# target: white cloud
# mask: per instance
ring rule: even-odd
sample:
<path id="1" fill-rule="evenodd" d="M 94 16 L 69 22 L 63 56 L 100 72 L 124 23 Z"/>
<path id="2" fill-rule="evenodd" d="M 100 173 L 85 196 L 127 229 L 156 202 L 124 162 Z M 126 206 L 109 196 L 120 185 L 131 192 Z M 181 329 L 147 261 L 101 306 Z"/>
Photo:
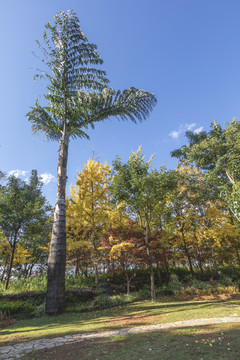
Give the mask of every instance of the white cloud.
<path id="1" fill-rule="evenodd" d="M 29 173 L 29 171 L 20 170 L 18 169 L 14 169 L 16 170 L 12 170 L 8 172 L 8 176 L 14 176 L 18 178 L 19 177 L 27 177 L 27 176 Z"/>
<path id="2" fill-rule="evenodd" d="M 53 174 L 46 173 L 44 173 L 40 175 L 40 179 L 43 184 L 46 185 L 50 183 L 51 182 L 55 182 L 56 180 L 55 176 L 51 175 Z"/>
<path id="3" fill-rule="evenodd" d="M 203 126 L 200 127 L 194 130 L 195 135 L 196 134 L 199 134 L 203 129 Z"/>
<path id="4" fill-rule="evenodd" d="M 19 169 L 15 169 L 8 172 L 8 176 L 14 176 L 18 178 L 20 177 L 21 178 L 25 181 L 27 182 L 29 181 L 30 171 L 20 170 Z M 52 174 L 48 173 L 42 173 L 39 177 L 41 182 L 45 185 L 47 185 L 51 182 L 55 182 L 56 180 L 56 179 Z"/>
<path id="5" fill-rule="evenodd" d="M 185 124 L 184 127 L 186 130 L 191 131 L 196 125 L 196 123 L 192 123 L 190 124 Z"/>
<path id="6" fill-rule="evenodd" d="M 180 124 L 178 129 L 176 130 L 171 131 L 169 134 L 170 137 L 175 140 L 179 138 L 181 134 L 185 134 L 186 131 L 192 131 L 196 134 L 200 133 L 203 129 L 203 127 L 200 127 L 194 130 L 195 126 L 196 128 L 196 123 L 188 123 L 184 124 Z"/>
<path id="7" fill-rule="evenodd" d="M 180 135 L 181 131 L 179 131 L 173 130 L 173 131 L 169 133 L 169 136 L 173 139 L 178 139 Z"/>

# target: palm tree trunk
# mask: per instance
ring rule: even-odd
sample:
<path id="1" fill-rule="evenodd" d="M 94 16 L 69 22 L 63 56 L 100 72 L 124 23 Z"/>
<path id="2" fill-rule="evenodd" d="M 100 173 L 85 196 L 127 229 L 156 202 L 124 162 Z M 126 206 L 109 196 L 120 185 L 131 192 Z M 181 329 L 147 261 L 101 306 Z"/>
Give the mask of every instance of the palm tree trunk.
<path id="1" fill-rule="evenodd" d="M 48 275 L 46 305 L 46 314 L 51 315 L 61 314 L 64 310 L 65 284 L 66 251 L 66 213 L 65 194 L 67 175 L 68 144 L 68 140 L 64 135 L 60 143 L 59 154 L 57 178 L 57 193 L 56 204 L 54 214 L 54 219 L 48 261 Z"/>

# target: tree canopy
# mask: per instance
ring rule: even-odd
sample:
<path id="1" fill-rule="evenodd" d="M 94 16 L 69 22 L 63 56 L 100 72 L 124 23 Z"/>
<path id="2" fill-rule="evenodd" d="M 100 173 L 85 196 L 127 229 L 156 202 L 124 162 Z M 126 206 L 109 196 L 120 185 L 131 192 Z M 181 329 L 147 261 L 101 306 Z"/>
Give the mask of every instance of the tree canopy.
<path id="1" fill-rule="evenodd" d="M 48 212 L 50 208 L 45 198 L 42 194 L 42 184 L 37 174 L 37 170 L 33 170 L 30 177 L 29 184 L 13 176 L 9 177 L 7 183 L 0 188 L 0 229 L 10 247 L 10 256 L 6 281 L 6 289 L 8 286 L 12 269 L 15 254 L 16 246 L 27 232 L 33 234 L 34 229 L 38 228 L 39 232 L 39 224 L 44 224 L 49 217 Z"/>

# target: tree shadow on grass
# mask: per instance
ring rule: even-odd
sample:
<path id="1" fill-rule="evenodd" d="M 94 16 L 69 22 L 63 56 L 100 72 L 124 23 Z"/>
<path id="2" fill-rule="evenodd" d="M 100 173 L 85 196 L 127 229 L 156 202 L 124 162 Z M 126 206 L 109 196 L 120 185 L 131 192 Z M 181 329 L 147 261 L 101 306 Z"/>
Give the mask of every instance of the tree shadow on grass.
<path id="1" fill-rule="evenodd" d="M 34 331 L 38 335 L 34 338 L 51 337 L 63 336 L 68 334 L 101 331 L 112 329 L 117 329 L 130 326 L 129 327 L 146 325 L 150 323 L 161 323 L 161 317 L 167 314 L 182 312 L 199 309 L 209 308 L 216 307 L 217 304 L 224 304 L 229 303 L 229 300 L 217 299 L 212 299 L 208 301 L 188 301 L 176 302 L 176 299 L 167 304 L 161 302 L 149 303 L 145 305 L 141 302 L 118 307 L 104 310 L 86 313 L 67 313 L 58 316 L 37 318 L 30 321 L 24 320 L 16 324 L 3 329 L 0 332 L 0 336 L 9 337 L 10 342 L 16 341 L 14 342 L 24 341 L 21 334 L 25 333 L 26 335 L 25 339 L 30 340 L 27 334 Z M 37 333 L 44 329 L 51 330 L 57 329 L 54 333 L 52 333 L 40 336 Z M 59 327 L 66 328 L 66 331 L 59 333 Z M 2 339 L 2 345 L 5 345 L 8 339 Z M 71 331 L 67 328 L 72 325 Z M 90 331 L 88 328 L 88 324 L 91 326 Z M 169 318 L 169 322 L 175 321 L 170 319 Z"/>
<path id="2" fill-rule="evenodd" d="M 68 345 L 59 346 L 52 349 L 47 349 L 26 355 L 20 360 L 35 360 L 39 359 L 50 360 L 54 359 L 63 360 L 116 360 L 114 359 L 123 360 L 129 359 L 134 360 L 144 359 L 153 360 L 194 360 L 198 359 L 207 360 L 235 360 L 240 359 L 240 350 L 239 343 L 240 329 L 237 324 L 223 324 L 219 325 L 213 325 L 165 330 L 157 331 L 144 334 L 130 335 L 120 336 L 81 342 Z"/>

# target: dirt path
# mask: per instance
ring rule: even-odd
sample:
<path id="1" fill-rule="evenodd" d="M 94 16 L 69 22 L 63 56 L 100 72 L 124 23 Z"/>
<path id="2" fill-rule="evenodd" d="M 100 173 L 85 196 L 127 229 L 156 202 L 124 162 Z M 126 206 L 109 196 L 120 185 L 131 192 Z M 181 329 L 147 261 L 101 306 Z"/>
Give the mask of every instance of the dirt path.
<path id="1" fill-rule="evenodd" d="M 84 341 L 100 338 L 123 335 L 145 333 L 143 332 L 157 331 L 165 329 L 178 328 L 194 326 L 199 326 L 215 324 L 228 323 L 240 323 L 240 317 L 226 317 L 222 318 L 218 318 L 200 319 L 181 321 L 171 323 L 151 325 L 140 326 L 115 330 L 100 332 L 96 332 L 77 334 L 59 337 L 51 339 L 44 339 L 36 340 L 28 342 L 21 343 L 9 346 L 0 347 L 0 360 L 9 360 L 18 359 L 25 354 L 34 350 L 40 350 L 46 348 L 52 348 L 58 346 Z"/>

